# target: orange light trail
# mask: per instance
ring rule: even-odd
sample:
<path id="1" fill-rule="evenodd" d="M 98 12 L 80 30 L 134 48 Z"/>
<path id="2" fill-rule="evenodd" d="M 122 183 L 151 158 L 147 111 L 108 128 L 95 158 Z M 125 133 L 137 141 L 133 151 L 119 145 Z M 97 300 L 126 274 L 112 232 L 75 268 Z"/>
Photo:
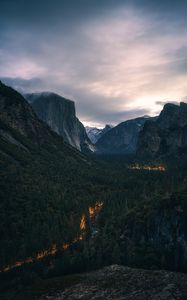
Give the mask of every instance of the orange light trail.
<path id="1" fill-rule="evenodd" d="M 89 207 L 89 217 L 91 220 L 95 218 L 98 214 L 102 208 L 103 206 L 103 202 L 101 202 L 97 201 L 94 207 Z"/>
<path id="2" fill-rule="evenodd" d="M 66 250 L 76 242 L 84 240 L 85 236 L 86 224 L 86 217 L 84 213 L 81 217 L 80 222 L 80 230 L 82 231 L 78 237 L 74 239 L 71 243 L 63 243 L 60 250 L 60 246 L 59 249 L 58 249 L 56 244 L 54 244 L 49 248 L 45 250 L 38 252 L 35 257 L 29 257 L 23 260 L 15 262 L 14 264 L 6 266 L 6 267 L 1 270 L 0 269 L 0 273 L 8 272 L 9 271 L 15 268 L 23 266 L 25 264 L 33 263 L 34 262 L 39 261 L 47 257 L 54 256 L 55 256 L 58 251 L 63 250 L 65 251 Z M 94 207 L 89 207 L 88 211 L 89 213 L 89 218 L 92 219 L 99 213 L 103 206 L 103 202 L 99 202 L 97 201 Z"/>
<path id="3" fill-rule="evenodd" d="M 80 230 L 85 230 L 86 228 L 86 218 L 84 214 L 83 214 L 81 218 L 80 225 Z"/>
<path id="4" fill-rule="evenodd" d="M 143 170 L 152 171 L 156 171 L 165 172 L 166 171 L 166 167 L 164 165 L 154 166 L 150 166 L 142 165 L 142 166 L 138 164 L 137 164 L 133 166 L 129 166 L 128 168 L 132 170 Z"/>

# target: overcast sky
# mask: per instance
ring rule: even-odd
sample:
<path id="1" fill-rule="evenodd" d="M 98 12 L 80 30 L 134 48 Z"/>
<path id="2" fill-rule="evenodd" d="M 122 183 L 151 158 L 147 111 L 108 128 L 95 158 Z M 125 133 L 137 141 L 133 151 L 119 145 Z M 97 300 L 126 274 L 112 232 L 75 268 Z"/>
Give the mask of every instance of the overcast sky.
<path id="1" fill-rule="evenodd" d="M 175 101 L 185 101 L 187 96 L 187 1 L 173 0 L 168 1 L 160 0 L 133 0 L 129 1 L 119 0 L 0 0 L 0 77 L 7 83 L 25 92 L 48 91 L 56 92 L 75 101 L 78 118 L 86 124 L 94 124 L 101 127 L 104 123 L 116 124 L 127 119 L 147 114 L 154 115 L 160 111 L 164 102 Z"/>

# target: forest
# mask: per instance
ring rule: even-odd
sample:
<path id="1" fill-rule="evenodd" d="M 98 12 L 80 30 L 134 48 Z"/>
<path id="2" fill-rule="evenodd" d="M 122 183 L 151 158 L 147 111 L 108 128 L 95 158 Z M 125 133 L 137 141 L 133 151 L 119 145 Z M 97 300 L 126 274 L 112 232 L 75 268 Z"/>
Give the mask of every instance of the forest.
<path id="1" fill-rule="evenodd" d="M 54 161 L 54 153 L 50 158 L 50 152 L 34 154 L 34 160 L 31 153 L 30 158 L 16 155 L 14 150 L 14 157 L 19 164 L 12 163 L 8 160 L 1 159 L 1 196 L 1 229 L 0 242 L 1 271 L 0 276 L 2 291 L 8 287 L 12 290 L 16 287 L 29 284 L 43 278 L 48 278 L 98 269 L 103 266 L 115 264 L 152 269 L 163 269 L 187 272 L 186 242 L 187 218 L 186 164 L 183 159 L 183 168 L 179 167 L 170 160 L 150 162 L 138 162 L 139 168 L 131 167 L 137 164 L 133 158 L 111 157 L 89 157 L 86 164 L 80 164 L 73 161 L 59 160 L 59 153 Z M 69 177 L 65 176 L 68 169 Z M 159 166 L 165 166 L 162 171 Z"/>
<path id="2" fill-rule="evenodd" d="M 0 272 L 0 294 L 3 300 L 8 299 L 14 299 L 14 294 L 24 287 L 43 280 L 97 269 L 114 264 L 154 270 L 159 269 L 187 272 L 187 191 L 186 187 L 187 179 L 187 157 L 185 148 L 175 154 L 147 160 L 135 156 L 111 155 L 84 155 L 69 145 L 38 118 L 23 96 L 14 90 L 1 84 L 0 141 Z"/>

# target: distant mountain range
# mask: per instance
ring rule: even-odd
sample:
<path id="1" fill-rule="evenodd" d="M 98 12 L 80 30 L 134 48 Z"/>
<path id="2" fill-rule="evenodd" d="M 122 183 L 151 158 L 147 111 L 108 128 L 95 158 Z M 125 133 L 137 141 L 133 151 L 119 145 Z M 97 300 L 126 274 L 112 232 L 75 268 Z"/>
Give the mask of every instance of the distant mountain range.
<path id="1" fill-rule="evenodd" d="M 130 154 L 135 156 L 139 159 L 145 159 L 163 158 L 167 156 L 177 156 L 179 157 L 187 153 L 187 104 L 182 102 L 179 105 L 177 104 L 168 103 L 164 105 L 163 109 L 158 117 L 151 117 L 147 116 L 125 121 L 112 128 L 103 134 L 95 143 L 95 154 L 108 154 L 112 155 L 115 154 L 125 155 Z"/>
<path id="2" fill-rule="evenodd" d="M 98 154 L 134 154 L 136 153 L 136 149 L 138 138 L 139 133 L 142 129 L 144 125 L 145 122 L 151 118 L 146 116 L 147 117 L 143 117 L 130 120 L 121 123 L 116 126 L 106 133 L 97 141 L 96 146 L 96 150 Z"/>
<path id="3" fill-rule="evenodd" d="M 166 104 L 158 117 L 153 117 L 145 116 L 125 121 L 114 127 L 107 125 L 102 129 L 94 127 L 84 127 L 76 116 L 75 107 L 75 103 L 71 100 L 69 100 L 54 93 L 47 92 L 28 94 L 24 95 L 39 118 L 47 124 L 54 132 L 63 137 L 64 141 L 85 154 L 96 153 L 94 154 L 127 155 L 135 155 L 139 158 L 148 157 L 153 158 L 168 155 L 172 155 L 181 152 L 185 152 L 187 148 L 187 104 L 183 103 L 178 104 Z M 37 125 L 33 121 L 32 130 Z M 26 127 L 19 128 L 23 133 Z M 30 122 L 27 118 L 25 113 L 25 122 Z M 1 88 L 5 87 L 1 82 Z M 28 123 L 26 128 L 29 128 Z"/>
<path id="4" fill-rule="evenodd" d="M 100 128 L 86 126 L 85 128 L 88 136 L 92 143 L 94 144 L 106 133 L 112 128 L 113 128 L 113 126 L 108 124 L 104 127 L 105 128 L 99 129 Z"/>
<path id="5" fill-rule="evenodd" d="M 23 95 L 31 105 L 38 117 L 50 126 L 51 129 L 64 138 L 65 141 L 83 153 L 110 154 L 135 154 L 139 133 L 142 129 L 144 124 L 150 117 L 147 116 L 123 122 L 112 128 L 112 125 L 106 125 L 102 130 L 95 127 L 86 127 L 86 129 L 76 116 L 75 109 L 75 103 L 71 100 L 69 100 L 54 93 L 48 92 L 43 92 L 41 93 L 36 93 Z"/>
<path id="6" fill-rule="evenodd" d="M 185 151 L 187 142 L 187 104 L 183 103 L 179 105 L 170 103 L 166 104 L 158 117 L 153 117 L 145 116 L 125 121 L 114 127 L 107 125 L 102 129 L 94 127 L 84 127 L 82 123 L 77 119 L 75 112 L 75 105 L 73 101 L 64 98 L 54 93 L 37 93 L 33 94 L 27 94 L 26 98 L 31 104 L 37 115 L 45 122 L 57 133 L 63 137 L 65 141 L 80 151 L 84 153 L 107 154 L 113 155 L 115 154 L 126 155 L 128 154 L 135 155 L 140 158 L 147 157 L 153 158 L 167 155 L 171 155 L 180 151 Z"/>

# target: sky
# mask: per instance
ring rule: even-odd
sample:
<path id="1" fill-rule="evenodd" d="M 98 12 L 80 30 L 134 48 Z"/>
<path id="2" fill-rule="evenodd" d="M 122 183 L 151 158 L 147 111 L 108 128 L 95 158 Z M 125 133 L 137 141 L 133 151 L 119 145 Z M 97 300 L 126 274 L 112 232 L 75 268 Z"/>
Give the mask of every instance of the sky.
<path id="1" fill-rule="evenodd" d="M 126 120 L 144 115 L 157 115 L 165 102 L 174 102 L 187 101 L 187 1 L 173 0 L 86 0 L 0 0 L 0 77 L 2 81 L 14 87 L 23 93 L 45 91 L 52 91 L 75 101 L 77 114 L 81 121 L 87 125 L 102 127 L 105 123 L 114 125 Z"/>

